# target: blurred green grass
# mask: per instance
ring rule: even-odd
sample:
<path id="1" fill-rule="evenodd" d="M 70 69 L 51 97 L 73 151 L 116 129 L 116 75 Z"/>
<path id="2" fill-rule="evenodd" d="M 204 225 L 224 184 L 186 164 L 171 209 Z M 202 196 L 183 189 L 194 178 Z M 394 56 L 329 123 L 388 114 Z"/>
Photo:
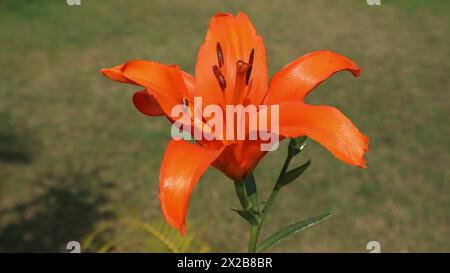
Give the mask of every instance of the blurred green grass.
<path id="1" fill-rule="evenodd" d="M 356 79 L 348 74 L 337 74 L 308 97 L 310 103 L 335 105 L 350 117 L 369 138 L 368 169 L 362 170 L 342 164 L 316 143 L 310 143 L 303 159 L 312 158 L 313 164 L 304 177 L 281 194 L 270 215 L 263 236 L 293 221 L 331 211 L 334 215 L 331 219 L 280 244 L 273 251 L 349 251 L 364 252 L 367 241 L 379 240 L 383 251 L 449 251 L 450 240 L 449 131 L 448 120 L 449 62 L 448 16 L 444 11 L 450 6 L 448 1 L 382 1 L 381 7 L 370 7 L 363 1 L 292 0 L 276 1 L 177 1 L 154 0 L 107 1 L 84 0 L 80 7 L 69 7 L 64 1 L 0 0 L 0 142 L 0 169 L 0 251 L 61 251 L 65 241 L 76 240 L 109 215 L 98 211 L 110 211 L 125 216 L 137 211 L 148 221 L 161 221 L 157 190 L 157 179 L 162 155 L 170 136 L 169 125 L 164 119 L 150 119 L 141 115 L 133 108 L 130 98 L 135 88 L 110 82 L 99 74 L 99 70 L 132 59 L 147 59 L 179 64 L 183 70 L 192 72 L 210 17 L 218 11 L 236 12 L 242 10 L 249 15 L 266 44 L 270 75 L 295 58 L 312 50 L 327 49 L 348 56 L 363 68 L 363 76 Z M 211 169 L 201 180 L 192 195 L 188 218 L 188 230 L 209 244 L 213 251 L 244 251 L 248 232 L 246 224 L 228 209 L 237 204 L 231 180 Z M 267 194 L 281 165 L 285 151 L 283 147 L 265 158 L 256 171 L 261 191 Z M 25 155 L 26 160 L 11 160 L 11 150 L 16 155 Z M 72 193 L 72 188 L 81 186 L 83 190 Z M 111 184 L 106 190 L 103 184 L 104 180 Z M 42 181 L 51 186 L 40 187 Z M 44 195 L 50 202 L 40 201 Z M 101 171 L 92 175 L 92 169 Z"/>

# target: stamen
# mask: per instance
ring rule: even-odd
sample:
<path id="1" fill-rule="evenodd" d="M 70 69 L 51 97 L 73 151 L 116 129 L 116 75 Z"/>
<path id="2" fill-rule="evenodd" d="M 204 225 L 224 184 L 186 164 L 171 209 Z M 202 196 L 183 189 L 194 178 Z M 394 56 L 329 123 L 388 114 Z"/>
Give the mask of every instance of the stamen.
<path id="1" fill-rule="evenodd" d="M 212 130 L 210 126 L 208 126 L 208 124 L 203 123 L 203 121 L 196 116 L 192 107 L 190 107 L 190 101 L 188 97 L 183 97 L 182 100 L 183 105 L 187 107 L 188 109 L 183 112 L 188 115 L 188 118 L 192 121 L 194 126 L 199 130 L 203 130 L 203 132 L 207 134 L 211 134 Z"/>
<path id="2" fill-rule="evenodd" d="M 218 42 L 216 45 L 217 56 L 218 60 L 219 68 L 221 68 L 223 66 L 224 62 L 223 52 L 221 46 L 222 45 Z"/>
<path id="3" fill-rule="evenodd" d="M 182 97 L 182 102 L 185 107 L 183 110 L 183 111 L 187 111 L 184 113 L 187 113 L 192 120 L 193 112 L 192 108 L 191 110 L 190 102 L 189 98 L 185 96 Z"/>
<path id="4" fill-rule="evenodd" d="M 246 73 L 246 85 L 250 84 L 249 83 L 250 77 L 252 72 L 254 57 L 254 49 L 252 49 L 249 59 L 249 67 Z"/>
<path id="5" fill-rule="evenodd" d="M 252 49 L 249 59 L 249 65 L 253 65 L 254 58 L 254 54 L 255 50 L 253 49 Z"/>
<path id="6" fill-rule="evenodd" d="M 251 77 L 252 67 L 254 66 L 251 66 L 253 65 L 249 66 L 249 68 L 246 73 L 246 85 L 249 85 L 250 75 Z"/>
<path id="7" fill-rule="evenodd" d="M 225 79 L 218 66 L 216 65 L 215 64 L 212 68 L 215 76 L 218 81 L 219 85 L 223 92 L 226 88 L 226 83 Z"/>
<path id="8" fill-rule="evenodd" d="M 190 103 L 188 98 L 187 97 L 183 97 L 182 100 L 184 106 L 185 104 L 185 106 L 189 107 Z"/>

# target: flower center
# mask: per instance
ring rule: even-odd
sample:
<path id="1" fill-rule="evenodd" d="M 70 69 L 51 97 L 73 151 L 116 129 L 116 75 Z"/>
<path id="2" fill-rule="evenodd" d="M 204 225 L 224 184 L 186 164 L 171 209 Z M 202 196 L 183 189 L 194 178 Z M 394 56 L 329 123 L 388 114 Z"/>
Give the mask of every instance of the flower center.
<path id="1" fill-rule="evenodd" d="M 254 52 L 256 51 L 252 48 L 249 58 L 248 62 L 239 59 L 236 63 L 236 76 L 235 81 L 234 92 L 231 103 L 236 104 L 242 103 L 247 94 L 250 90 L 252 85 L 250 80 L 253 66 L 254 58 Z M 220 43 L 218 41 L 216 45 L 217 60 L 218 64 L 212 66 L 213 73 L 222 91 L 224 91 L 227 87 L 227 83 L 223 73 L 224 59 L 224 54 Z"/>

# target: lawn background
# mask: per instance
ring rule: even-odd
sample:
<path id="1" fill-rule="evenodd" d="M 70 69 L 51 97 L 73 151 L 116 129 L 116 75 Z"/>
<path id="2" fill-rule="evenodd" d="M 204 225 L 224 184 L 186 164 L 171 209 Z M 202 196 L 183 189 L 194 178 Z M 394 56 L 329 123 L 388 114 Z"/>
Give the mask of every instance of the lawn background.
<path id="1" fill-rule="evenodd" d="M 219 11 L 246 12 L 265 41 L 270 75 L 301 55 L 311 51 L 323 49 L 335 51 L 352 59 L 364 70 L 361 78 L 354 78 L 348 73 L 339 73 L 317 88 L 308 98 L 309 103 L 334 105 L 343 111 L 370 139 L 367 168 L 363 170 L 346 165 L 336 159 L 317 143 L 311 142 L 297 164 L 311 157 L 313 164 L 303 177 L 280 194 L 267 220 L 262 236 L 267 236 L 277 229 L 299 219 L 332 212 L 334 217 L 272 248 L 278 252 L 366 252 L 367 241 L 378 240 L 385 252 L 450 251 L 449 116 L 449 1 L 387 0 L 380 6 L 368 6 L 365 1 L 290 0 L 258 1 L 183 0 L 121 1 L 81 0 L 82 6 L 68 6 L 64 0 L 0 0 L 0 251 L 62 251 L 69 240 L 80 240 L 100 223 L 108 219 L 136 216 L 149 223 L 162 221 L 157 192 L 160 162 L 170 135 L 170 126 L 164 118 L 149 119 L 135 110 L 130 99 L 135 87 L 113 83 L 99 74 L 99 70 L 133 59 L 146 59 L 178 64 L 192 74 L 198 49 L 203 40 L 210 17 Z M 232 182 L 214 169 L 210 169 L 202 178 L 193 192 L 188 215 L 188 232 L 209 245 L 213 252 L 245 251 L 248 232 L 246 223 L 229 209 L 238 205 Z M 256 172 L 260 191 L 267 195 L 282 164 L 286 147 L 285 142 L 279 150 L 263 159 Z M 130 235 L 130 241 L 140 240 L 137 233 Z M 136 251 L 131 245 L 123 251 Z"/>

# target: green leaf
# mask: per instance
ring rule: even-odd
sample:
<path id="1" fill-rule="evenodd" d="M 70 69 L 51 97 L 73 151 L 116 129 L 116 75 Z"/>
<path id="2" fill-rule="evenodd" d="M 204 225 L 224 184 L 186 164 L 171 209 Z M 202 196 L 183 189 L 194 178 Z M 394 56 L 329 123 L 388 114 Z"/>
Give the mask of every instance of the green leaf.
<path id="1" fill-rule="evenodd" d="M 307 228 L 320 222 L 326 219 L 331 216 L 330 212 L 325 214 L 308 219 L 297 222 L 284 228 L 275 233 L 259 245 L 256 252 L 260 252 L 276 244 L 297 232 Z"/>
<path id="2" fill-rule="evenodd" d="M 241 210 L 233 208 L 231 209 L 236 212 L 242 217 L 249 222 L 250 225 L 255 225 L 255 226 L 259 224 L 258 220 L 254 214 L 249 211 L 245 210 Z"/>
<path id="3" fill-rule="evenodd" d="M 235 187 L 235 190 L 241 204 L 242 208 L 246 210 L 249 209 L 250 209 L 250 205 L 245 189 L 245 185 L 244 181 L 235 181 L 234 183 Z"/>
<path id="4" fill-rule="evenodd" d="M 246 194 L 251 207 L 252 208 L 258 213 L 259 213 L 259 204 L 257 195 L 257 191 L 256 184 L 253 174 L 252 173 L 245 177 L 244 182 Z"/>
<path id="5" fill-rule="evenodd" d="M 282 175 L 277 183 L 277 187 L 281 188 L 289 184 L 299 177 L 310 165 L 311 164 L 311 160 L 308 160 L 306 163 Z"/>
<path id="6" fill-rule="evenodd" d="M 303 151 L 304 147 L 305 148 L 308 141 L 308 137 L 306 136 L 301 136 L 303 137 L 296 138 L 292 138 L 290 141 L 288 151 L 289 155 L 293 157 Z"/>

